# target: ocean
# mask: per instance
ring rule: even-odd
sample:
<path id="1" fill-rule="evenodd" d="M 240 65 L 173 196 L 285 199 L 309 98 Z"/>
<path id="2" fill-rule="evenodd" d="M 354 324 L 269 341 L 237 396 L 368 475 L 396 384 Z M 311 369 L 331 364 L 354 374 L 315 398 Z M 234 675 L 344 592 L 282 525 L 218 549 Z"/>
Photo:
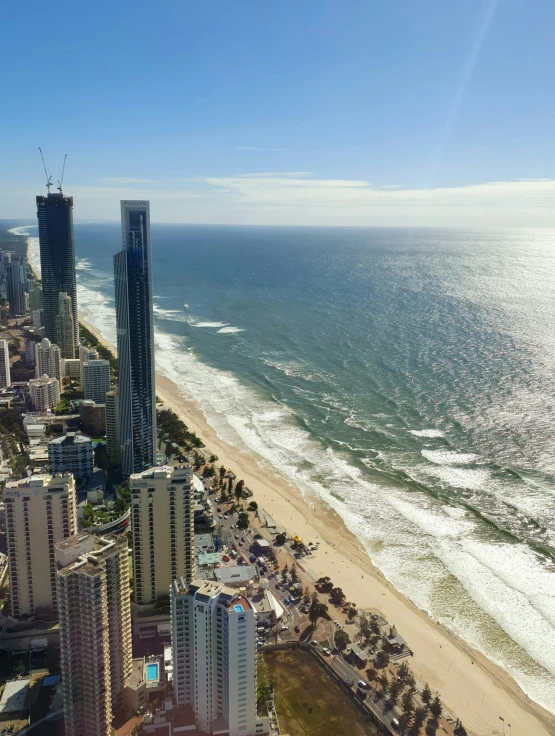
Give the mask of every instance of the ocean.
<path id="1" fill-rule="evenodd" d="M 509 670 L 529 696 L 555 714 L 555 230 L 466 231 L 442 229 L 270 228 L 152 225 L 152 239 L 157 368 L 200 404 L 207 418 L 222 438 L 244 449 L 300 487 L 308 501 L 332 505 L 365 546 L 373 562 L 402 593 L 458 635 Z M 115 343 L 112 256 L 121 247 L 118 224 L 76 224 L 79 308 L 110 342 Z M 31 251 L 37 261 L 37 241 L 31 239 Z"/>

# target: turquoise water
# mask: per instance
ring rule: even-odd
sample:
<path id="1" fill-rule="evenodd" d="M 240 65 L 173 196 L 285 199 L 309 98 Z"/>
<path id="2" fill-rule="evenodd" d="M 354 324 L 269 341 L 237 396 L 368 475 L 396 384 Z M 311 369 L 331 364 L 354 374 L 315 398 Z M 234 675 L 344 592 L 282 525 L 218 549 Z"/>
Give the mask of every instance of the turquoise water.
<path id="1" fill-rule="evenodd" d="M 146 666 L 146 678 L 147 682 L 150 682 L 159 680 L 159 665 L 156 663 L 148 663 Z"/>
<path id="2" fill-rule="evenodd" d="M 360 539 L 374 562 L 395 586 L 422 608 L 510 671 L 530 696 L 555 713 L 555 231 L 542 230 L 470 231 L 378 229 L 296 229 L 152 226 L 157 367 L 197 400 L 217 432 L 293 481 L 311 502 L 331 504 Z M 115 342 L 112 257 L 120 246 L 117 225 L 76 225 L 80 307 L 108 340 Z"/>

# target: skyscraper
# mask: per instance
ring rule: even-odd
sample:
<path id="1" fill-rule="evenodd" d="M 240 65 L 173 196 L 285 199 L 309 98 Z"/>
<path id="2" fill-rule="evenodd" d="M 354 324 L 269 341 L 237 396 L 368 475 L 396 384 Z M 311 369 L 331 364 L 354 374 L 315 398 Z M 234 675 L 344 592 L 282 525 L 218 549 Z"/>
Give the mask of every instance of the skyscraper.
<path id="1" fill-rule="evenodd" d="M 72 359 L 75 354 L 73 317 L 73 307 L 71 297 L 65 292 L 59 292 L 58 297 L 58 307 L 55 322 L 56 343 L 59 347 L 63 358 L 68 359 Z"/>
<path id="2" fill-rule="evenodd" d="M 206 580 L 193 581 L 188 587 L 182 579 L 173 582 L 171 588 L 173 675 L 174 698 L 178 707 L 188 706 L 193 709 L 197 728 L 205 734 L 225 733 L 231 736 L 252 736 L 269 732 L 269 718 L 257 718 L 256 703 L 257 683 L 256 616 L 253 606 L 246 597 L 234 590 Z"/>
<path id="3" fill-rule="evenodd" d="M 156 464 L 156 416 L 153 320 L 149 203 L 145 201 L 121 201 L 123 248 L 114 258 L 117 336 L 120 410 L 120 436 L 123 473 L 128 475 L 148 469 Z"/>
<path id="4" fill-rule="evenodd" d="M 11 317 L 25 315 L 25 286 L 27 274 L 26 273 L 26 262 L 23 257 L 23 262 L 17 261 L 13 261 L 8 264 L 7 271 L 7 296 L 9 304 L 9 313 Z"/>
<path id="5" fill-rule="evenodd" d="M 110 460 L 114 463 L 120 460 L 120 434 L 119 411 L 119 393 L 117 387 L 113 390 L 109 391 L 106 395 L 106 435 L 107 453 Z"/>
<path id="6" fill-rule="evenodd" d="M 69 736 L 109 736 L 112 732 L 110 723 L 123 704 L 125 684 L 132 668 L 130 598 L 127 552 L 127 541 L 125 536 L 98 537 L 82 532 L 56 545 L 57 581 L 60 639 L 60 652 L 65 719 L 65 733 Z"/>
<path id="7" fill-rule="evenodd" d="M 16 618 L 35 615 L 40 609 L 55 613 L 57 609 L 54 550 L 54 544 L 76 533 L 77 523 L 74 477 L 70 474 L 54 476 L 46 474 L 6 483 L 3 500 L 6 508 L 6 531 L 11 595 L 10 602 L 12 615 Z"/>
<path id="8" fill-rule="evenodd" d="M 140 605 L 154 604 L 157 598 L 167 595 L 172 580 L 183 577 L 188 584 L 193 576 L 194 550 L 194 491 L 192 485 L 192 470 L 190 466 L 162 466 L 130 476 L 129 485 L 131 496 L 131 518 L 133 537 L 134 594 L 136 603 Z"/>
<path id="9" fill-rule="evenodd" d="M 64 292 L 71 300 L 73 341 L 63 348 L 67 351 L 62 353 L 62 358 L 74 358 L 79 341 L 76 282 L 73 224 L 73 198 L 65 196 L 61 193 L 48 193 L 47 197 L 41 196 L 36 197 L 39 232 L 45 336 L 54 342 L 57 342 L 57 319 L 60 302 L 59 297 L 60 292 Z"/>
<path id="10" fill-rule="evenodd" d="M 8 388 L 11 384 L 10 365 L 10 360 L 8 346 L 8 342 L 5 340 L 0 340 L 0 389 Z"/>

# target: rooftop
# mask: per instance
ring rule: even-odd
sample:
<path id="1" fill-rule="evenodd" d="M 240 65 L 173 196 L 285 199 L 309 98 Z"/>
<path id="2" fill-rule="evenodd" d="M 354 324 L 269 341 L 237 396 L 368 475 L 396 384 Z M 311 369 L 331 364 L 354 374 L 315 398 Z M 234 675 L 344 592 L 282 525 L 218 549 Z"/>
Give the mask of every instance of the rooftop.
<path id="1" fill-rule="evenodd" d="M 24 710 L 31 681 L 30 677 L 22 679 L 13 680 L 6 683 L 0 702 L 0 713 L 10 713 Z"/>
<path id="2" fill-rule="evenodd" d="M 191 474 L 191 465 L 177 465 L 175 466 L 169 465 L 153 467 L 139 473 L 130 474 L 130 482 L 141 480 L 163 478 L 170 479 L 173 475 L 178 477 Z"/>
<path id="3" fill-rule="evenodd" d="M 255 567 L 251 565 L 245 565 L 237 566 L 223 567 L 214 570 L 214 575 L 217 581 L 225 585 L 235 585 L 239 583 L 244 583 L 248 582 L 257 576 L 257 572 Z"/>
<path id="4" fill-rule="evenodd" d="M 65 445 L 80 444 L 91 443 L 92 439 L 88 436 L 80 432 L 68 432 L 67 434 L 53 439 L 49 442 L 49 445 Z"/>

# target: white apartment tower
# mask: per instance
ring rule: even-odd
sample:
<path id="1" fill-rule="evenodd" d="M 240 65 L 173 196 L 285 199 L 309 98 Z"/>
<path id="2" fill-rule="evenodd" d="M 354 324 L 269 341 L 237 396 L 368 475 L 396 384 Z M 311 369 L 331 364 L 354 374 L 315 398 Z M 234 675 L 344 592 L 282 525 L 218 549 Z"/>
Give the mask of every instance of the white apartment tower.
<path id="1" fill-rule="evenodd" d="M 43 413 L 50 409 L 54 408 L 60 401 L 60 385 L 58 379 L 49 377 L 44 375 L 39 378 L 29 380 L 29 387 L 30 397 L 34 407 L 35 411 Z"/>
<path id="2" fill-rule="evenodd" d="M 59 347 L 55 344 L 51 343 L 49 339 L 45 338 L 40 342 L 35 344 L 35 366 L 36 378 L 46 375 L 47 377 L 56 378 L 59 382 L 61 379 L 61 357 Z"/>
<path id="3" fill-rule="evenodd" d="M 57 609 L 54 546 L 57 542 L 76 533 L 77 523 L 74 479 L 70 474 L 53 476 L 49 475 L 34 476 L 6 484 L 3 497 L 6 510 L 6 530 L 11 596 L 11 613 L 15 618 L 32 617 L 40 610 L 55 613 Z"/>
<path id="4" fill-rule="evenodd" d="M 94 462 L 94 456 L 92 439 L 80 432 L 71 432 L 49 441 L 48 446 L 49 472 L 54 473 L 70 473 L 79 478 L 91 476 L 93 472 Z"/>
<path id="5" fill-rule="evenodd" d="M 79 357 L 81 365 L 80 372 L 80 381 L 81 389 L 84 389 L 84 385 L 83 366 L 84 362 L 89 361 L 95 360 L 99 359 L 98 351 L 94 348 L 88 348 L 81 343 L 79 346 Z"/>
<path id="6" fill-rule="evenodd" d="M 207 734 L 224 733 L 234 736 L 252 736 L 269 732 L 269 719 L 258 719 L 256 709 L 257 673 L 256 628 L 256 613 L 248 599 L 234 590 L 211 581 L 199 580 L 188 585 L 181 579 L 173 582 L 171 589 L 173 669 L 173 689 L 177 706 L 188 706 L 193 709 L 197 728 Z"/>
<path id="7" fill-rule="evenodd" d="M 10 361 L 8 343 L 6 340 L 0 340 L 0 389 L 8 388 L 11 384 L 10 365 Z"/>
<path id="8" fill-rule="evenodd" d="M 130 476 L 129 483 L 131 494 L 131 516 L 133 543 L 134 597 L 137 605 L 152 605 L 158 597 L 167 596 L 172 581 L 182 577 L 189 583 L 193 578 L 194 560 L 194 491 L 192 485 L 192 472 L 190 466 L 165 466 L 153 468 Z"/>
<path id="9" fill-rule="evenodd" d="M 107 392 L 105 405 L 106 407 L 106 436 L 107 452 L 109 459 L 113 462 L 117 462 L 120 457 L 120 442 L 119 419 L 119 400 L 117 387 L 113 390 Z"/>
<path id="10" fill-rule="evenodd" d="M 124 689 L 132 668 L 130 593 L 127 554 L 127 541 L 125 535 L 98 537 L 82 532 L 56 545 L 58 607 L 59 611 L 60 649 L 66 736 L 110 736 L 112 718 L 123 707 Z"/>
<path id="11" fill-rule="evenodd" d="M 106 400 L 106 395 L 110 388 L 110 365 L 108 361 L 103 359 L 97 359 L 93 360 L 87 360 L 82 363 L 83 387 L 85 399 L 93 400 L 98 404 L 104 404 Z"/>

